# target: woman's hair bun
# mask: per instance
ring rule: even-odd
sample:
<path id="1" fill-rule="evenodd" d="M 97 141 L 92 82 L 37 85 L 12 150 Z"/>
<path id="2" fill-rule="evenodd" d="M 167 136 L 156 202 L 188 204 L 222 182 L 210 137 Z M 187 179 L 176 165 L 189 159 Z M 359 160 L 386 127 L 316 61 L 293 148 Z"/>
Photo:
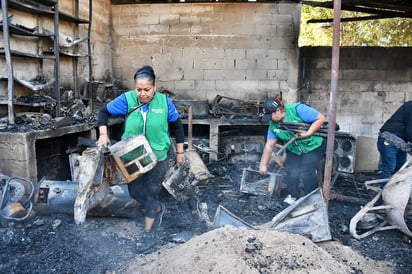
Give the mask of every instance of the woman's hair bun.
<path id="1" fill-rule="evenodd" d="M 135 80 L 140 79 L 144 79 L 146 78 L 151 80 L 154 82 L 156 77 L 154 71 L 154 70 L 151 66 L 147 65 L 145 65 L 138 69 L 134 76 L 134 78 Z"/>

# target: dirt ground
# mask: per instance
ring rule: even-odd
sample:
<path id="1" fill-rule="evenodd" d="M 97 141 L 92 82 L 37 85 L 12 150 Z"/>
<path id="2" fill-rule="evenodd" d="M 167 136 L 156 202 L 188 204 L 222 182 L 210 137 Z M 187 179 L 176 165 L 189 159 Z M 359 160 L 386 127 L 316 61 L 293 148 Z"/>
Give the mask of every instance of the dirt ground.
<path id="1" fill-rule="evenodd" d="M 330 200 L 328 210 L 332 240 L 315 243 L 301 235 L 264 229 L 254 230 L 229 226 L 210 228 L 197 214 L 197 203 L 206 202 L 208 206 L 208 215 L 212 221 L 217 208 L 220 204 L 252 226 L 266 223 L 288 206 L 283 200 L 263 195 L 244 194 L 238 191 L 243 167 L 258 168 L 254 166 L 214 162 L 207 167 L 215 177 L 209 180 L 208 184 L 201 187 L 197 196 L 187 202 L 179 202 L 164 190 L 160 197 L 166 208 L 161 224 L 157 223 L 156 230 L 159 239 L 156 247 L 143 254 L 136 254 L 136 244 L 142 232 L 143 217 L 137 207 L 133 217 L 124 218 L 101 216 L 89 216 L 83 225 L 75 225 L 73 215 L 67 214 L 37 215 L 23 223 L 10 223 L 0 228 L 0 273 L 410 273 L 412 269 L 411 240 L 398 230 L 382 231 L 360 240 L 355 239 L 349 235 L 349 221 L 361 208 L 362 204 L 346 201 Z M 375 174 L 352 174 L 338 177 L 333 187 L 334 191 L 366 201 L 374 196 L 362 187 L 363 181 L 375 178 Z M 411 221 L 408 217 L 407 222 L 410 228 Z"/>

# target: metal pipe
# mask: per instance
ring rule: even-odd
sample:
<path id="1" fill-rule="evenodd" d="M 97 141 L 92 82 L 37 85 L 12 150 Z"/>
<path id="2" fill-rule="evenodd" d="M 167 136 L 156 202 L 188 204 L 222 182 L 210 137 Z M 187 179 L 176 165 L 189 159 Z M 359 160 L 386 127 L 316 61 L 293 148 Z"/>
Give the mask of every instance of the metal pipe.
<path id="1" fill-rule="evenodd" d="M 14 125 L 15 121 L 14 120 L 14 115 L 13 94 L 13 90 L 14 78 L 13 67 L 11 59 L 10 44 L 10 36 L 8 20 L 8 9 L 7 0 L 1 0 L 2 9 L 2 13 L 3 37 L 4 45 L 6 62 L 7 62 L 8 85 L 8 95 L 7 99 L 8 107 L 8 121 L 9 125 Z"/>
<path id="2" fill-rule="evenodd" d="M 300 136 L 297 134 L 295 134 L 294 137 L 293 137 L 282 146 L 283 147 L 279 149 L 275 154 L 276 156 L 280 156 L 290 144 L 296 141 L 296 139 Z"/>
<path id="3" fill-rule="evenodd" d="M 78 57 L 74 57 L 76 58 L 73 58 L 72 66 L 73 78 L 73 85 L 75 96 L 75 98 L 80 98 L 79 84 L 78 77 L 78 63 L 79 65 Z M 74 16 L 77 20 L 79 17 L 79 0 L 74 1 Z M 74 39 L 77 39 L 79 36 L 79 25 L 75 23 L 74 34 Z M 76 45 L 73 48 L 73 53 L 78 56 L 79 51 L 79 47 L 80 46 Z"/>
<path id="4" fill-rule="evenodd" d="M 193 132 L 192 120 L 193 114 L 192 106 L 189 106 L 188 109 L 188 149 L 191 150 L 193 149 L 193 144 L 192 140 Z"/>
<path id="5" fill-rule="evenodd" d="M 91 43 L 90 39 L 91 35 L 92 21 L 92 0 L 89 0 L 89 16 L 88 21 L 89 19 L 88 32 L 88 40 L 87 44 L 88 48 L 88 56 L 89 74 L 89 82 L 90 84 L 93 80 L 93 73 L 92 62 Z M 95 99 L 94 97 L 93 99 Z"/>
<path id="6" fill-rule="evenodd" d="M 59 38 L 59 4 L 57 1 L 54 7 L 54 47 L 55 61 L 54 68 L 55 84 L 56 114 L 55 112 L 56 118 L 60 116 L 61 101 L 60 86 L 60 59 Z"/>
<path id="7" fill-rule="evenodd" d="M 334 9 L 333 32 L 332 56 L 331 75 L 331 80 L 330 103 L 328 117 L 328 133 L 326 154 L 325 161 L 325 171 L 323 185 L 323 194 L 327 204 L 330 198 L 329 194 L 331 186 L 330 185 L 332 175 L 333 163 L 334 144 L 335 136 L 336 114 L 337 96 L 337 92 L 339 76 L 339 69 L 340 41 L 340 26 L 341 4 L 341 0 L 334 0 L 334 4 L 333 9 Z"/>

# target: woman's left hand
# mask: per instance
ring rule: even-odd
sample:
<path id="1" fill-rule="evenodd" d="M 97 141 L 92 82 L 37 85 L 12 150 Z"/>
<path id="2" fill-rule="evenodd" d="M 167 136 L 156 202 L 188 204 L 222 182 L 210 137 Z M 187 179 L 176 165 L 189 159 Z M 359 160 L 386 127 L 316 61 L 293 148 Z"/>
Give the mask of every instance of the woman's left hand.
<path id="1" fill-rule="evenodd" d="M 183 153 L 179 153 L 181 154 L 176 154 L 176 161 L 178 166 L 182 167 L 184 164 L 185 158 Z"/>
<path id="2" fill-rule="evenodd" d="M 312 135 L 307 132 L 300 132 L 302 133 L 298 133 L 298 139 L 303 139 L 308 137 Z"/>

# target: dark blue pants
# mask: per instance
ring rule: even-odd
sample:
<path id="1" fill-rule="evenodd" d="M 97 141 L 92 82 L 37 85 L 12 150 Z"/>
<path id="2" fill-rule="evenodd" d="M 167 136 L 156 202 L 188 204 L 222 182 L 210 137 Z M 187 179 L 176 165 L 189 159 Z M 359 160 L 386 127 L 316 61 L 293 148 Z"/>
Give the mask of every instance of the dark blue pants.
<path id="1" fill-rule="evenodd" d="M 379 135 L 377 142 L 377 148 L 380 154 L 381 167 L 380 168 L 381 172 L 380 177 L 382 179 L 390 178 L 394 173 L 400 169 L 407 159 L 407 153 L 398 149 L 394 146 L 388 143 L 385 143 L 385 139 Z"/>
<path id="2" fill-rule="evenodd" d="M 154 168 L 147 172 L 143 174 L 132 182 L 128 184 L 128 188 L 130 196 L 138 202 L 143 207 L 144 215 L 145 217 L 154 218 L 158 209 L 160 205 L 159 198 L 159 194 L 161 190 L 163 181 L 167 172 L 171 166 L 172 157 L 169 152 L 168 158 L 163 161 L 158 162 Z"/>
<path id="3" fill-rule="evenodd" d="M 325 139 L 321 146 L 313 151 L 299 155 L 293 154 L 295 153 L 288 152 L 286 157 L 285 166 L 286 175 L 284 181 L 287 186 L 287 192 L 293 197 L 298 197 L 303 196 L 309 193 L 318 187 L 318 185 L 320 178 L 319 173 L 323 169 L 322 165 L 324 162 L 324 156 L 326 149 L 326 144 Z M 300 184 L 303 185 L 303 189 L 299 187 Z"/>

